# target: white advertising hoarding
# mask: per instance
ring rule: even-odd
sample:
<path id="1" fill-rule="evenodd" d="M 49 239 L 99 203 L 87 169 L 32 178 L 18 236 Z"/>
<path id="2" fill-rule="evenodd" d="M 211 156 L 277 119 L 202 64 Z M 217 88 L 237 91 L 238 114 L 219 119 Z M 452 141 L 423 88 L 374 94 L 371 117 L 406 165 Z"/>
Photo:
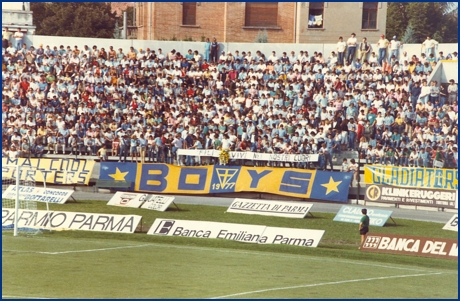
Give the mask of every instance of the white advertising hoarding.
<path id="1" fill-rule="evenodd" d="M 118 191 L 113 196 L 106 205 L 119 206 L 124 207 L 139 208 L 142 204 L 148 197 L 148 195 L 146 194 L 138 193 L 134 193 Z"/>
<path id="2" fill-rule="evenodd" d="M 143 216 L 133 215 L 126 215 L 104 214 L 93 213 L 73 212 L 50 211 L 42 210 L 23 210 L 19 210 L 18 227 L 39 228 L 55 230 L 77 230 L 96 231 L 122 233 L 134 233 Z M 2 208 L 2 226 L 12 225 L 14 221 L 15 208 Z"/>
<path id="3" fill-rule="evenodd" d="M 257 243 L 265 229 L 265 226 L 240 224 L 200 221 L 184 220 L 156 219 L 147 233 L 151 235 L 158 235 L 201 238 L 211 238 L 232 240 L 250 243 Z"/>
<path id="4" fill-rule="evenodd" d="M 442 229 L 447 230 L 455 231 L 458 232 L 458 214 L 454 214 L 451 219 L 446 223 Z"/>
<path id="5" fill-rule="evenodd" d="M 324 234 L 325 230 L 299 229 L 290 228 L 274 227 L 266 227 L 261 240 L 258 242 L 265 244 L 283 244 L 299 246 L 312 247 L 317 247 L 321 239 Z"/>
<path id="6" fill-rule="evenodd" d="M 175 197 L 156 195 L 150 195 L 142 205 L 141 208 L 159 211 L 166 211 L 170 204 L 174 201 Z"/>
<path id="7" fill-rule="evenodd" d="M 310 247 L 317 247 L 325 231 L 323 230 L 297 229 L 290 228 L 268 227 L 260 225 L 252 225 L 201 221 L 160 219 L 156 219 L 147 233 L 151 235 L 160 235 L 180 237 L 209 238 L 232 240 L 249 243 L 272 244 L 281 244 Z"/>
<path id="8" fill-rule="evenodd" d="M 293 218 L 303 218 L 307 215 L 313 204 L 301 202 L 270 201 L 262 200 L 256 200 L 248 199 L 236 198 L 232 203 L 227 210 L 227 212 L 247 214 L 252 214 L 272 216 L 286 217 Z"/>
<path id="9" fill-rule="evenodd" d="M 73 190 L 54 189 L 41 187 L 23 186 L 19 186 L 19 200 L 42 202 L 55 203 L 59 204 L 63 204 L 69 199 L 73 192 Z M 16 185 L 10 185 L 2 194 L 2 199 L 16 199 Z"/>

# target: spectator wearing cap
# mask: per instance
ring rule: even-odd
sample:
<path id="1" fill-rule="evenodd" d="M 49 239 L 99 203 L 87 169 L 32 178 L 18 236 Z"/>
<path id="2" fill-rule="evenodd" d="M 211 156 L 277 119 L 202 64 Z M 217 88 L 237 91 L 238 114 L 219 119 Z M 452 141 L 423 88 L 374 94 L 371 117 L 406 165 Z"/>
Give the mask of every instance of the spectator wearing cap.
<path id="1" fill-rule="evenodd" d="M 390 42 L 390 57 L 394 57 L 397 60 L 399 60 L 399 49 L 402 47 L 403 43 L 397 40 L 397 36 L 395 34 Z"/>

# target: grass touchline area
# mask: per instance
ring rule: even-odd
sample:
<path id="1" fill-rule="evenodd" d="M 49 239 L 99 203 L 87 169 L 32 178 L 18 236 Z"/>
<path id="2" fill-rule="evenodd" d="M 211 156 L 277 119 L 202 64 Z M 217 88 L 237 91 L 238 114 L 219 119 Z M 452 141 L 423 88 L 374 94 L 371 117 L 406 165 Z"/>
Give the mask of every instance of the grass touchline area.
<path id="1" fill-rule="evenodd" d="M 226 208 L 213 206 L 180 204 L 180 210 L 173 207 L 164 212 L 143 209 L 114 206 L 107 206 L 105 202 L 90 200 L 75 203 L 57 204 L 50 204 L 50 210 L 61 211 L 98 213 L 117 214 L 134 214 L 143 216 L 142 223 L 142 233 L 126 234 L 85 231 L 57 231 L 41 234 L 46 237 L 62 237 L 86 239 L 114 239 L 122 241 L 133 241 L 186 246 L 194 246 L 214 248 L 229 248 L 239 250 L 270 252 L 315 256 L 320 257 L 332 257 L 336 259 L 365 260 L 383 263 L 391 262 L 428 268 L 457 269 L 457 263 L 449 260 L 418 257 L 404 255 L 380 254 L 362 252 L 357 249 L 360 240 L 356 224 L 332 221 L 335 214 L 318 212 L 314 212 L 314 217 L 309 216 L 303 219 L 293 219 L 281 217 L 227 213 Z M 183 237 L 152 236 L 145 233 L 150 227 L 156 218 L 224 222 L 229 223 L 263 225 L 276 227 L 326 230 L 318 248 L 311 248 L 283 245 L 270 245 L 250 244 L 218 239 L 202 239 Z M 385 227 L 371 227 L 371 233 L 382 233 L 441 238 L 457 239 L 457 232 L 442 230 L 443 225 L 439 223 L 397 219 L 397 225 L 388 222 Z M 45 209 L 41 203 L 39 209 Z"/>

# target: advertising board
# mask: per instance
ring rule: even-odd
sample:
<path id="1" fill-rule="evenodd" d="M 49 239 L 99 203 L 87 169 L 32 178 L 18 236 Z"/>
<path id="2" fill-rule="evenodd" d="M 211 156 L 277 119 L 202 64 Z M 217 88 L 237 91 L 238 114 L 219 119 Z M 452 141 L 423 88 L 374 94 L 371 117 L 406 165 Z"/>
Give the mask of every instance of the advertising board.
<path id="1" fill-rule="evenodd" d="M 282 244 L 298 246 L 311 247 L 317 247 L 325 231 L 323 230 L 301 229 L 288 228 L 276 227 L 266 227 L 266 228 L 259 242 L 259 243 L 264 244 Z"/>
<path id="2" fill-rule="evenodd" d="M 68 190 L 47 188 L 41 187 L 23 186 L 19 186 L 19 200 L 42 202 L 46 202 L 50 203 L 63 204 L 72 196 L 73 190 Z M 10 185 L 2 194 L 2 199 L 16 199 L 16 185 Z"/>
<path id="3" fill-rule="evenodd" d="M 343 205 L 333 220 L 335 221 L 352 223 L 359 224 L 362 216 L 361 210 L 365 207 L 361 207 L 353 206 Z M 388 219 L 390 218 L 393 211 L 385 210 L 371 209 L 367 208 L 367 214 L 370 219 L 370 226 L 378 226 L 383 227 Z"/>
<path id="4" fill-rule="evenodd" d="M 292 228 L 270 227 L 259 225 L 252 225 L 201 221 L 160 219 L 156 219 L 147 233 L 151 235 L 160 235 L 180 237 L 208 238 L 232 240 L 249 243 L 272 244 L 280 244 L 309 247 L 317 247 L 325 231 L 323 230 L 297 229 Z"/>
<path id="5" fill-rule="evenodd" d="M 441 258 L 458 260 L 458 240 L 439 238 L 429 238 L 403 235 L 368 233 L 365 240 L 361 246 L 360 250 L 366 252 L 375 252 L 419 256 Z"/>
<path id="6" fill-rule="evenodd" d="M 177 236 L 182 237 L 207 238 L 224 239 L 250 243 L 257 243 L 265 230 L 265 226 L 240 224 L 213 222 L 202 221 L 184 220 L 156 219 L 147 233 L 151 235 Z"/>
<path id="7" fill-rule="evenodd" d="M 451 219 L 446 223 L 442 229 L 447 230 L 455 231 L 458 232 L 458 214 L 454 214 Z"/>
<path id="8" fill-rule="evenodd" d="M 134 233 L 143 216 L 135 215 L 126 215 L 104 214 L 76 212 L 47 211 L 43 210 L 25 210 L 19 209 L 18 227 L 39 228 L 55 230 L 77 230 L 96 231 L 122 233 Z M 12 225 L 14 222 L 15 208 L 2 208 L 2 226 Z"/>
<path id="9" fill-rule="evenodd" d="M 146 209 L 160 211 L 166 211 L 170 204 L 174 201 L 175 197 L 168 196 L 154 195 L 149 195 L 149 196 L 142 205 L 141 208 Z"/>
<path id="10" fill-rule="evenodd" d="M 106 205 L 116 206 L 127 207 L 135 208 L 139 208 L 148 197 L 148 195 L 146 194 L 138 193 L 134 193 L 118 191 L 113 196 Z"/>
<path id="11" fill-rule="evenodd" d="M 256 200 L 250 199 L 236 198 L 232 203 L 227 210 L 227 212 L 247 214 L 252 214 L 274 216 L 294 218 L 303 218 L 307 215 L 313 204 L 301 202 L 291 202 L 279 201 L 269 200 L 271 201 L 263 200 Z"/>
<path id="12" fill-rule="evenodd" d="M 419 188 L 431 189 L 454 190 L 458 189 L 458 169 L 427 168 L 390 166 L 375 164 L 373 165 L 364 165 L 364 182 L 367 184 L 374 184 L 418 189 Z"/>
<path id="13" fill-rule="evenodd" d="M 457 191 L 453 190 L 427 189 L 419 188 L 399 187 L 382 185 L 371 185 L 366 187 L 365 200 L 367 201 L 374 202 L 414 205 L 448 208 L 456 209 Z"/>

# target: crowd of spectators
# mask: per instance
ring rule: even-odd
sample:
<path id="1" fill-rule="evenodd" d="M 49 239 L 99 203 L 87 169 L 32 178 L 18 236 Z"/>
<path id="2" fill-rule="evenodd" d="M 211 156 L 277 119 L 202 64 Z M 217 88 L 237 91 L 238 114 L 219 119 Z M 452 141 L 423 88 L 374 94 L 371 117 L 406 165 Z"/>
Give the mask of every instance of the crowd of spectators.
<path id="1" fill-rule="evenodd" d="M 80 156 L 97 155 L 102 161 L 116 155 L 119 161 L 163 162 L 188 165 L 213 163 L 213 160 L 196 160 L 191 156 L 177 158 L 177 149 L 230 149 L 236 151 L 300 154 L 319 154 L 318 168 L 332 167 L 332 159 L 346 150 L 358 151 L 367 164 L 457 168 L 458 105 L 456 81 L 452 80 L 448 86 L 426 81 L 436 64 L 445 59 L 457 60 L 457 54 L 434 53 L 435 44 L 429 41 L 424 53 L 409 57 L 395 37 L 389 42 L 383 35 L 375 52 L 371 50 L 365 39 L 358 43 L 354 34 L 345 42 L 340 38 L 336 51 L 329 54 L 287 51 L 282 53 L 221 52 L 220 56 L 215 53 L 216 41 L 206 43 L 205 52 L 189 49 L 187 53 L 150 48 L 144 49 L 105 49 L 96 45 L 89 47 L 42 45 L 17 47 L 11 43 L 2 50 L 2 133 L 3 155 L 11 158 L 63 154 Z M 296 167 L 312 167 L 301 162 Z"/>

